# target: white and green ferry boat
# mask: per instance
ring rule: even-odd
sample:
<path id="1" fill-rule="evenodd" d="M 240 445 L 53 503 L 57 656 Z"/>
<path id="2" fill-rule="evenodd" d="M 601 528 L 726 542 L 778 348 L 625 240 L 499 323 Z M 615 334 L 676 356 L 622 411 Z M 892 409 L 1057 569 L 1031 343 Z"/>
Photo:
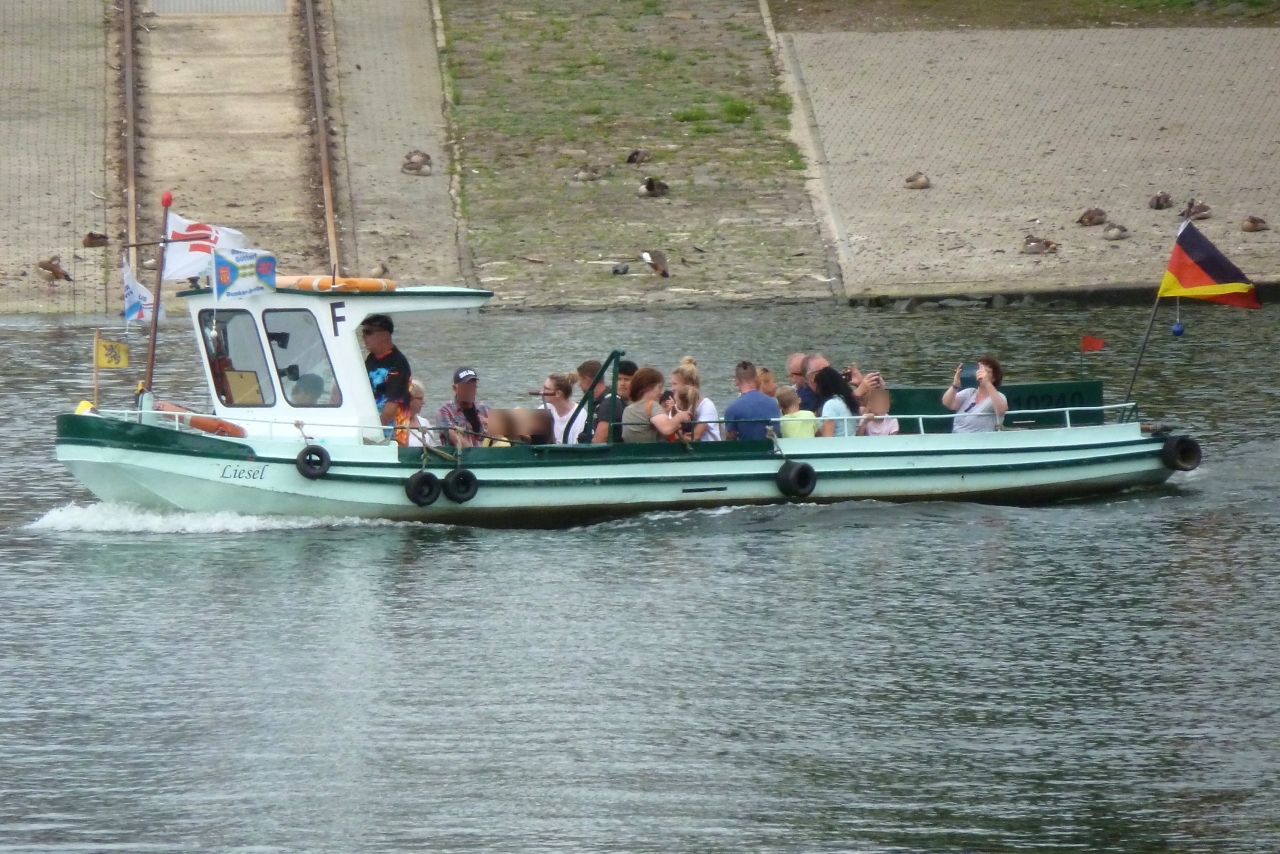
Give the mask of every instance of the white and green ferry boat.
<path id="1" fill-rule="evenodd" d="M 508 527 L 568 524 L 647 511 L 795 502 L 937 499 L 1035 503 L 1158 484 L 1199 464 L 1200 449 L 1193 439 L 1140 425 L 1132 404 L 1103 405 L 1101 383 L 1050 383 L 1003 387 L 1010 403 L 1004 430 L 954 435 L 936 390 L 895 389 L 895 413 L 905 434 L 896 436 L 641 444 L 539 445 L 445 449 L 401 447 L 386 437 L 365 372 L 358 329 L 366 315 L 478 308 L 493 294 L 465 288 L 405 287 L 387 291 L 307 291 L 283 288 L 221 303 L 205 288 L 185 292 L 212 403 L 210 413 L 195 413 L 157 403 L 144 394 L 137 409 L 59 415 L 56 455 L 97 498 L 149 508 L 319 517 L 350 516 Z M 318 401 L 303 400 L 297 383 L 308 375 L 320 376 L 326 393 Z M 621 352 L 613 352 L 601 372 L 614 370 Z"/>

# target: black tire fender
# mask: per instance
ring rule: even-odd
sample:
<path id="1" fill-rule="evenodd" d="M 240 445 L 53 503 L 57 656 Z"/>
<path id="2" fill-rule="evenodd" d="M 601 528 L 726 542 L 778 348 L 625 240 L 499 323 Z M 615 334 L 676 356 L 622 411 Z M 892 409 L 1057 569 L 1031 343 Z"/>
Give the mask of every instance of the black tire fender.
<path id="1" fill-rule="evenodd" d="M 776 475 L 776 481 L 779 491 L 788 496 L 798 498 L 806 498 L 813 492 L 817 482 L 816 472 L 809 463 L 789 460 L 782 465 Z"/>
<path id="2" fill-rule="evenodd" d="M 424 470 L 413 473 L 407 480 L 405 484 L 405 492 L 407 497 L 413 504 L 423 507 L 433 504 L 442 495 L 442 486 L 439 478 L 433 473 Z"/>
<path id="3" fill-rule="evenodd" d="M 331 460 L 329 453 L 324 447 L 314 444 L 309 444 L 300 451 L 295 460 L 295 464 L 300 474 L 305 478 L 312 480 L 324 477 L 330 468 Z"/>
<path id="4" fill-rule="evenodd" d="M 443 494 L 452 501 L 461 504 L 472 500 L 478 492 L 479 488 L 478 478 L 470 469 L 460 468 L 448 472 L 443 480 Z"/>
<path id="5" fill-rule="evenodd" d="M 1194 470 L 1199 466 L 1202 460 L 1202 451 L 1198 441 L 1186 436 L 1180 436 L 1167 438 L 1160 451 L 1161 460 L 1166 467 L 1174 471 L 1187 472 Z"/>

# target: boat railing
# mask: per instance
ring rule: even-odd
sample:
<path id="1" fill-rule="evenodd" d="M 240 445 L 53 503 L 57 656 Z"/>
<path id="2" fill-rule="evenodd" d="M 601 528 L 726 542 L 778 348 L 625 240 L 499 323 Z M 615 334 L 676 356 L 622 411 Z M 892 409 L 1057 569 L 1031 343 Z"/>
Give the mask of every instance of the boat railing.
<path id="1" fill-rule="evenodd" d="M 1008 410 L 1000 421 L 1001 429 L 1028 429 L 1039 425 L 1042 419 L 1029 416 L 1045 416 L 1060 415 L 1062 420 L 1061 427 L 1086 426 L 1098 426 L 1096 418 L 1081 418 L 1082 413 L 1100 413 L 1103 424 L 1109 413 L 1115 413 L 1117 423 L 1131 420 L 1136 411 L 1137 402 L 1126 402 L 1116 404 L 1038 409 Z M 914 422 L 918 433 L 926 433 L 926 422 L 933 423 L 944 421 L 952 422 L 960 417 L 995 418 L 994 413 L 971 413 L 949 412 L 925 414 L 902 414 L 892 413 L 874 418 L 897 419 L 900 424 Z M 814 421 L 843 421 L 848 429 L 854 428 L 866 415 L 824 417 L 815 414 Z M 688 421 L 684 424 L 691 427 L 698 424 L 715 424 L 724 427 L 729 423 L 722 418 L 712 421 Z M 773 418 L 760 419 L 734 419 L 734 423 L 773 423 L 779 419 Z M 1077 417 L 1073 423 L 1073 412 Z"/>
<path id="2" fill-rule="evenodd" d="M 193 425 L 193 420 L 225 421 L 229 424 L 242 427 L 252 426 L 254 437 L 268 439 L 295 438 L 310 442 L 314 437 L 349 439 L 356 443 L 389 441 L 392 427 L 329 422 L 299 419 L 288 421 L 237 414 L 225 419 L 206 413 L 190 411 L 146 410 L 131 409 L 121 410 L 104 410 L 96 411 L 103 418 L 166 428 L 195 435 L 209 435 L 211 431 Z M 423 428 L 407 427 L 413 433 Z"/>

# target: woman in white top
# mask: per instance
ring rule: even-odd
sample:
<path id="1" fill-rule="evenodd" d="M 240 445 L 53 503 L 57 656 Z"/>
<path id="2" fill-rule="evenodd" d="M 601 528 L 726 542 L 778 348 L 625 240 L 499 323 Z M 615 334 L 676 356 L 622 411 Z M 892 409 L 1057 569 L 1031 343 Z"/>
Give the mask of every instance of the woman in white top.
<path id="1" fill-rule="evenodd" d="M 572 394 L 577 382 L 577 373 L 552 373 L 544 381 L 541 393 L 545 408 L 551 411 L 554 428 L 554 443 L 559 444 L 578 444 L 579 435 L 585 430 L 586 417 L 586 407 L 582 408 L 574 420 L 566 438 L 565 429 L 569 424 L 576 406 L 572 399 Z"/>
<path id="2" fill-rule="evenodd" d="M 860 408 L 851 386 L 835 368 L 828 365 L 817 371 L 813 377 L 813 383 L 820 410 L 818 414 L 820 419 L 819 436 L 826 437 L 837 437 L 854 436 L 856 429 L 855 416 L 859 413 Z"/>
<path id="3" fill-rule="evenodd" d="M 425 439 L 426 445 L 430 447 L 436 447 L 438 443 L 431 429 L 429 422 L 420 414 L 424 404 L 425 396 L 425 390 L 423 384 L 415 378 L 410 380 L 410 397 L 408 411 L 408 447 L 422 447 Z"/>
<path id="4" fill-rule="evenodd" d="M 700 394 L 700 377 L 694 358 L 686 356 L 682 358 L 680 365 L 672 373 L 672 388 L 678 400 L 682 398 L 692 398 L 694 404 L 686 409 L 692 414 L 692 423 L 685 424 L 683 429 L 692 434 L 692 439 L 696 441 L 721 441 L 721 435 L 718 412 L 714 403 Z"/>
<path id="5" fill-rule="evenodd" d="M 942 402 L 947 408 L 958 413 L 953 419 L 952 433 L 988 432 L 996 430 L 1001 423 L 1008 408 L 1006 397 L 996 389 L 1002 383 L 1003 371 L 995 356 L 987 355 L 979 358 L 976 374 L 978 388 L 961 389 L 961 365 L 957 367 L 952 384 L 943 395 Z"/>

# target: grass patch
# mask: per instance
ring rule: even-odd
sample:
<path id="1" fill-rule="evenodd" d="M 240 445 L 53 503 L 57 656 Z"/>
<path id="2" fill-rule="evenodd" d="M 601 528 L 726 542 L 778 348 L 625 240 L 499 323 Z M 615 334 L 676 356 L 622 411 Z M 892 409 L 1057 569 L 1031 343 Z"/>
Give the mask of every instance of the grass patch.
<path id="1" fill-rule="evenodd" d="M 760 100 L 761 104 L 785 115 L 789 115 L 792 110 L 792 100 L 789 94 L 782 92 L 772 92 L 761 96 Z"/>
<path id="2" fill-rule="evenodd" d="M 732 124 L 741 124 L 754 113 L 754 108 L 743 99 L 732 97 L 722 97 L 720 104 L 720 117 L 724 122 Z"/>
<path id="3" fill-rule="evenodd" d="M 657 16 L 661 15 L 661 4 L 660 0 L 642 0 L 639 14 L 643 16 Z"/>
<path id="4" fill-rule="evenodd" d="M 584 106 L 581 111 L 585 115 L 599 116 L 605 114 L 605 107 L 601 104 L 597 103 L 593 103 Z"/>
<path id="5" fill-rule="evenodd" d="M 696 122 L 690 127 L 690 132 L 696 136 L 704 136 L 720 132 L 719 128 L 715 125 L 707 122 Z"/>
<path id="6" fill-rule="evenodd" d="M 707 109 L 701 106 L 695 106 L 675 111 L 672 115 L 673 119 L 677 122 L 701 122 L 711 119 L 711 114 Z"/>
<path id="7" fill-rule="evenodd" d="M 675 51 L 670 49 L 659 49 L 652 52 L 653 57 L 663 62 L 668 63 L 674 61 L 677 55 Z"/>

